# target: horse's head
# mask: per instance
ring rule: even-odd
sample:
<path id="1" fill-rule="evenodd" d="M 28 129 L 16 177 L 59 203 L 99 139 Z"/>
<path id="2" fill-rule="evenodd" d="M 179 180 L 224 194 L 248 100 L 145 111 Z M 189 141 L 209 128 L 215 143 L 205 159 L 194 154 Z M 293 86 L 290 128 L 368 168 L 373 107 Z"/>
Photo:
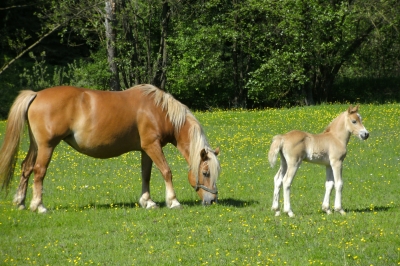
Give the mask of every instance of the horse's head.
<path id="1" fill-rule="evenodd" d="M 369 132 L 366 129 L 362 123 L 362 119 L 358 111 L 359 106 L 358 105 L 354 107 L 350 106 L 346 113 L 346 127 L 349 132 L 362 140 L 366 140 L 369 136 Z"/>
<path id="2" fill-rule="evenodd" d="M 219 175 L 220 167 L 217 157 L 219 153 L 219 147 L 215 151 L 208 149 L 202 149 L 200 152 L 200 162 L 198 166 L 198 171 L 189 171 L 189 181 L 198 194 L 201 199 L 203 205 L 208 205 L 217 202 L 218 194 L 216 183 Z"/>

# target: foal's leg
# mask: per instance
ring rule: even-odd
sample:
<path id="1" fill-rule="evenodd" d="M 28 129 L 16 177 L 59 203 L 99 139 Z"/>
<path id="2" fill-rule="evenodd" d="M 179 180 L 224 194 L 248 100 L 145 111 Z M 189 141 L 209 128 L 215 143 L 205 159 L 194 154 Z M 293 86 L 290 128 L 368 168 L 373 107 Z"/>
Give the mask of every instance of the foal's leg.
<path id="1" fill-rule="evenodd" d="M 151 170 L 153 162 L 149 156 L 146 153 L 142 151 L 141 154 L 142 185 L 142 194 L 140 199 L 139 202 L 142 207 L 148 209 L 156 208 L 157 206 L 155 202 L 151 199 L 150 194 L 150 186 Z"/>
<path id="2" fill-rule="evenodd" d="M 279 208 L 279 204 L 280 188 L 282 184 L 282 176 L 283 178 L 282 171 L 282 167 L 280 167 L 274 178 L 274 188 L 273 201 L 271 209 L 274 211 L 275 211 L 275 216 L 279 216 L 280 214 Z"/>
<path id="3" fill-rule="evenodd" d="M 48 145 L 43 145 L 38 148 L 38 153 L 36 162 L 33 168 L 34 176 L 33 193 L 33 197 L 31 201 L 30 208 L 32 212 L 38 210 L 38 213 L 44 213 L 48 211 L 44 206 L 42 200 L 43 179 L 44 179 L 54 148 L 55 147 L 48 147 Z"/>
<path id="4" fill-rule="evenodd" d="M 181 206 L 177 199 L 176 200 L 176 195 L 173 187 L 172 178 L 172 174 L 169 166 L 168 165 L 163 152 L 160 143 L 157 141 L 152 142 L 154 143 L 144 145 L 142 144 L 143 149 L 156 165 L 159 169 L 164 179 L 166 188 L 166 203 L 167 207 L 172 208 L 180 208 Z"/>
<path id="5" fill-rule="evenodd" d="M 334 177 L 332 169 L 333 168 L 329 165 L 330 166 L 326 166 L 326 180 L 325 185 L 326 191 L 323 202 L 322 206 L 322 210 L 326 212 L 327 214 L 331 214 L 330 205 L 330 195 L 334 185 Z"/>
<path id="6" fill-rule="evenodd" d="M 291 208 L 290 199 L 290 192 L 291 184 L 299 166 L 301 162 L 291 163 L 288 162 L 287 170 L 285 175 L 283 179 L 283 188 L 284 208 L 284 213 L 288 213 L 289 217 L 294 217 L 294 214 Z"/>
<path id="7" fill-rule="evenodd" d="M 285 176 L 287 169 L 287 165 L 285 160 L 283 156 L 281 156 L 281 165 L 279 169 L 274 178 L 274 191 L 272 207 L 271 209 L 274 211 L 275 211 L 275 216 L 279 216 L 280 214 L 279 208 L 280 188 L 282 185 L 283 181 L 283 177 Z"/>
<path id="8" fill-rule="evenodd" d="M 335 192 L 336 190 L 334 209 L 341 214 L 344 215 L 346 214 L 344 210 L 343 211 L 341 201 L 343 185 L 342 176 L 342 161 L 337 161 L 333 163 L 332 162 L 332 167 L 335 185 Z"/>

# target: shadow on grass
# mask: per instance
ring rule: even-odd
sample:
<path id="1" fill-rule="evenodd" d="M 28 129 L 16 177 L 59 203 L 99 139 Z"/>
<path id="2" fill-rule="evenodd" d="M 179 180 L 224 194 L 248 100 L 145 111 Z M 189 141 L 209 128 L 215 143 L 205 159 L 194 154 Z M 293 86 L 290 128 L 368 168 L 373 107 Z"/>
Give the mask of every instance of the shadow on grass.
<path id="1" fill-rule="evenodd" d="M 91 202 L 90 203 L 76 207 L 68 206 L 62 206 L 57 208 L 60 210 L 65 210 L 74 208 L 78 210 L 103 209 L 125 208 L 127 209 L 140 208 L 137 202 L 118 202 L 107 204 L 99 204 Z M 258 201 L 250 200 L 247 201 L 238 199 L 228 198 L 226 199 L 222 199 L 218 201 L 217 205 L 237 207 L 238 208 L 243 208 L 255 205 L 259 203 Z M 186 207 L 201 206 L 200 200 L 182 200 L 180 202 L 184 209 Z M 157 206 L 160 208 L 166 208 L 165 202 L 159 203 L 157 201 Z M 204 206 L 207 207 L 209 206 Z"/>
<path id="2" fill-rule="evenodd" d="M 378 212 L 385 212 L 390 211 L 390 210 L 395 208 L 397 206 L 375 206 L 373 207 L 360 208 L 352 209 L 347 209 L 344 211 L 349 212 L 363 213 Z"/>
<path id="3" fill-rule="evenodd" d="M 228 206 L 238 207 L 239 208 L 251 206 L 259 203 L 258 201 L 250 200 L 247 201 L 238 199 L 228 198 L 226 199 L 219 199 L 217 205 Z M 196 200 L 196 201 L 191 200 L 187 201 L 184 200 L 179 202 L 184 206 L 194 206 L 201 205 L 200 200 Z"/>

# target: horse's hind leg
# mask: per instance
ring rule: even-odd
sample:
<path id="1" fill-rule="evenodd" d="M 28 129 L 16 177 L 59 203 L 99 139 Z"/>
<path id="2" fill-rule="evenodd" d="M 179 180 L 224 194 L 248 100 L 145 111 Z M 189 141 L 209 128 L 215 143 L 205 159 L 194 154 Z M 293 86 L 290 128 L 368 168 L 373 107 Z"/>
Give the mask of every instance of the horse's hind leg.
<path id="1" fill-rule="evenodd" d="M 144 152 L 142 152 L 141 155 L 141 159 L 142 181 L 142 193 L 141 197 L 139 201 L 141 207 L 148 209 L 156 208 L 157 206 L 155 202 L 151 199 L 150 194 L 150 186 L 151 170 L 153 162 L 149 156 Z"/>
<path id="2" fill-rule="evenodd" d="M 326 212 L 327 214 L 331 214 L 332 213 L 330 209 L 330 195 L 332 190 L 334 186 L 334 180 L 332 168 L 331 166 L 326 166 L 326 179 L 325 186 L 326 190 L 322 206 L 322 210 Z"/>
<path id="3" fill-rule="evenodd" d="M 31 142 L 29 150 L 26 157 L 25 158 L 21 165 L 21 173 L 20 182 L 16 193 L 14 197 L 13 202 L 18 208 L 19 209 L 25 209 L 25 202 L 28 184 L 29 178 L 33 170 L 34 162 L 35 164 L 37 154 L 37 150 L 36 146 L 32 140 L 31 138 Z"/>
<path id="4" fill-rule="evenodd" d="M 294 163 L 288 163 L 287 170 L 285 175 L 283 178 L 283 185 L 282 183 L 283 188 L 284 208 L 284 212 L 288 214 L 290 218 L 291 217 L 294 217 L 294 214 L 291 208 L 290 199 L 290 194 L 291 184 L 301 162 L 298 162 Z"/>
<path id="5" fill-rule="evenodd" d="M 13 202 L 20 210 L 25 209 L 25 202 L 28 184 L 29 178 L 33 170 L 33 165 L 28 164 L 28 161 L 25 159 L 21 166 L 22 170 L 20 181 L 17 191 L 14 197 Z"/>
<path id="6" fill-rule="evenodd" d="M 46 144 L 38 148 L 38 152 L 37 159 L 33 168 L 34 176 L 33 193 L 33 197 L 30 206 L 31 211 L 36 211 L 37 209 L 39 213 L 44 213 L 48 211 L 44 206 L 42 200 L 43 180 L 45 176 L 54 148 L 55 147 L 48 147 Z"/>
<path id="7" fill-rule="evenodd" d="M 283 177 L 286 173 L 287 167 L 286 168 L 286 163 L 281 163 L 281 165 L 279 169 L 274 178 L 274 191 L 272 207 L 271 209 L 274 211 L 275 211 L 275 216 L 279 216 L 280 214 L 279 207 L 280 189 L 281 185 L 282 187 Z"/>
<path id="8" fill-rule="evenodd" d="M 345 215 L 346 213 L 342 208 L 342 200 L 341 202 L 342 196 L 343 183 L 342 178 L 342 161 L 339 161 L 339 160 L 334 163 L 332 163 L 332 168 L 334 180 L 335 192 L 336 190 L 335 198 L 335 202 L 334 207 L 335 211 L 340 213 L 341 215 Z"/>

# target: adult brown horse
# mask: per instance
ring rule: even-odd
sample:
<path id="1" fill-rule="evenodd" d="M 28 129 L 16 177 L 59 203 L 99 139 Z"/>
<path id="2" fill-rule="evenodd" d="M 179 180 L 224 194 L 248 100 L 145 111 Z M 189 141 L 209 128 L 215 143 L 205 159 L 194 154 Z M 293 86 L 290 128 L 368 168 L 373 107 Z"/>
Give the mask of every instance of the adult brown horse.
<path id="1" fill-rule="evenodd" d="M 151 85 L 142 84 L 121 92 L 98 91 L 67 86 L 54 87 L 37 92 L 26 90 L 21 92 L 12 106 L 9 114 L 4 142 L 0 151 L 0 178 L 3 188 L 8 187 L 13 176 L 19 144 L 26 120 L 28 124 L 30 140 L 29 150 L 21 165 L 22 171 L 19 186 L 13 201 L 20 209 L 24 209 L 29 174 L 34 173 L 33 197 L 29 209 L 42 213 L 47 211 L 42 202 L 42 193 L 43 181 L 55 147 L 63 140 L 79 152 L 95 158 L 112 158 L 133 150 L 141 151 L 142 192 L 139 204 L 144 208 L 152 208 L 157 206 L 150 196 L 150 182 L 152 162 L 158 167 L 165 181 L 166 189 L 166 205 L 170 208 L 177 208 L 181 206 L 176 197 L 172 181 L 172 174 L 161 148 L 171 142 L 183 155 L 190 167 L 188 179 L 202 200 L 202 204 L 210 204 L 217 201 L 217 191 L 216 182 L 219 175 L 220 165 L 217 157 L 219 149 L 211 149 L 200 124 L 187 107 L 168 94 Z"/>

